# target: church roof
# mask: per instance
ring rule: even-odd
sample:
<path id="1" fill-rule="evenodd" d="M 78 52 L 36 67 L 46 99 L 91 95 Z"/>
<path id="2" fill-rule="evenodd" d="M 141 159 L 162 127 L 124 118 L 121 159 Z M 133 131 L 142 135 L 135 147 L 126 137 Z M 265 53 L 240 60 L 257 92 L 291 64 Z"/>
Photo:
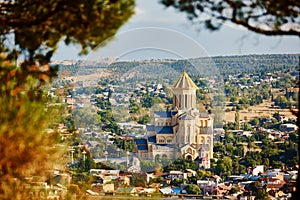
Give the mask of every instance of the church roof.
<path id="1" fill-rule="evenodd" d="M 156 126 L 155 128 L 155 132 L 158 134 L 173 134 L 173 126 Z"/>
<path id="2" fill-rule="evenodd" d="M 147 144 L 147 140 L 145 139 L 136 139 L 135 142 L 138 146 L 139 145 Z"/>
<path id="3" fill-rule="evenodd" d="M 156 126 L 152 125 L 146 125 L 146 130 L 149 131 L 154 131 L 156 129 L 154 127 Z"/>
<path id="4" fill-rule="evenodd" d="M 186 72 L 184 71 L 175 83 L 174 82 L 173 88 L 178 88 L 193 89 L 198 89 L 198 88 Z"/>
<path id="5" fill-rule="evenodd" d="M 170 118 L 178 113 L 175 111 L 170 112 L 172 111 L 166 111 L 164 112 L 154 112 L 154 114 L 162 118 Z"/>
<path id="6" fill-rule="evenodd" d="M 156 143 L 156 136 L 152 136 L 148 137 L 148 142 L 155 143 Z"/>
<path id="7" fill-rule="evenodd" d="M 137 148 L 139 150 L 148 150 L 148 146 L 146 145 L 138 145 Z"/>
<path id="8" fill-rule="evenodd" d="M 145 139 L 136 139 L 135 142 L 136 146 L 137 144 L 137 149 L 140 150 L 148 150 L 147 140 Z"/>

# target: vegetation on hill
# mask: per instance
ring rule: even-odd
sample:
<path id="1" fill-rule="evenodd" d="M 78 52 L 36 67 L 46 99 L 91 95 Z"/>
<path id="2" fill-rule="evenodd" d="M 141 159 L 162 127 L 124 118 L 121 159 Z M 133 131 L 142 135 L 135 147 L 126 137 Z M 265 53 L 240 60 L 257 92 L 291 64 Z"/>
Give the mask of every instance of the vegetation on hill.
<path id="1" fill-rule="evenodd" d="M 263 55 L 254 55 L 232 56 L 220 56 L 208 58 L 208 57 L 192 59 L 188 60 L 170 60 L 166 61 L 162 60 L 153 62 L 156 64 L 162 64 L 162 68 L 164 66 L 170 67 L 179 73 L 183 71 L 184 66 L 186 66 L 187 72 L 192 75 L 196 72 L 190 69 L 201 69 L 211 67 L 211 65 L 215 65 L 221 75 L 225 77 L 229 75 L 247 74 L 251 74 L 261 76 L 267 75 L 268 73 L 279 72 L 286 73 L 298 70 L 299 64 L 299 54 L 267 54 Z M 129 62 L 115 62 L 106 67 L 115 72 L 125 73 L 139 66 L 144 65 L 150 64 L 150 61 L 133 61 Z M 60 72 L 68 71 L 72 75 L 76 74 L 80 65 L 81 61 L 80 63 L 69 65 L 60 65 Z M 105 65 L 104 63 L 96 63 L 93 65 L 99 67 Z M 195 60 L 198 65 L 192 66 Z"/>

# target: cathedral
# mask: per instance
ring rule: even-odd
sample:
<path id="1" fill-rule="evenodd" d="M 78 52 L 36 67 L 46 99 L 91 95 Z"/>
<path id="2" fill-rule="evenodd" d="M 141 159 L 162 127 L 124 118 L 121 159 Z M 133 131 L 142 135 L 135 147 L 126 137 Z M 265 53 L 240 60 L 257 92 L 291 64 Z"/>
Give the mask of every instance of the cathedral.
<path id="1" fill-rule="evenodd" d="M 179 156 L 185 158 L 199 161 L 200 167 L 206 168 L 210 168 L 210 160 L 213 156 L 213 118 L 206 112 L 200 112 L 196 107 L 196 93 L 197 87 L 185 70 L 184 71 L 173 85 L 173 107 L 171 111 L 159 112 L 154 112 L 154 117 L 152 125 L 147 125 L 146 130 L 146 137 L 142 139 L 137 139 L 135 142 L 137 156 L 142 159 L 157 160 L 165 158 L 173 159 Z"/>

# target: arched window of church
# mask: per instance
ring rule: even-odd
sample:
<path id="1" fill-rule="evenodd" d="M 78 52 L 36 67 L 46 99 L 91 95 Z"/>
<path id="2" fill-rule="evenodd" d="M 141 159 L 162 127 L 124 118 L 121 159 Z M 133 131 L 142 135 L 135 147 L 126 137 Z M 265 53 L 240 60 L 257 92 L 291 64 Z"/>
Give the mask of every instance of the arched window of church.
<path id="1" fill-rule="evenodd" d="M 185 95 L 185 108 L 189 107 L 187 106 L 188 98 L 187 100 L 187 95 L 185 93 L 184 97 Z"/>
<path id="2" fill-rule="evenodd" d="M 208 127 L 208 120 L 205 120 L 205 127 Z"/>
<path id="3" fill-rule="evenodd" d="M 179 95 L 179 103 L 178 107 L 181 107 L 181 95 L 179 93 L 178 97 Z"/>
<path id="4" fill-rule="evenodd" d="M 165 143 L 165 139 L 166 138 L 163 137 L 159 138 L 159 143 Z"/>
<path id="5" fill-rule="evenodd" d="M 204 144 L 205 140 L 205 138 L 203 137 L 201 137 L 201 144 Z"/>

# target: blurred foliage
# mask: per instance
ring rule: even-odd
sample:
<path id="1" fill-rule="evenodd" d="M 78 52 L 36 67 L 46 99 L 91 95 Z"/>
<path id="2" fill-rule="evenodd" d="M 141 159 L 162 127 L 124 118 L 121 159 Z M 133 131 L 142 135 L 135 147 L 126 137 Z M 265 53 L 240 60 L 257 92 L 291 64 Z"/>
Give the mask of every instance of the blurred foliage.
<path id="1" fill-rule="evenodd" d="M 56 107 L 44 106 L 49 102 L 41 87 L 41 81 L 37 79 L 35 68 L 30 69 L 34 73 L 29 73 L 21 67 L 17 68 L 8 60 L 3 55 L 0 59 L 0 78 L 1 82 L 0 93 L 0 111 L 1 115 L 0 120 L 0 176 L 0 199 L 22 199 L 24 194 L 20 184 L 25 177 L 30 177 L 34 175 L 44 175 L 49 168 L 58 168 L 63 169 L 62 165 L 64 164 L 61 158 L 62 147 L 58 145 L 60 141 L 59 134 L 55 129 L 54 124 L 56 118 L 61 114 L 59 111 L 60 107 Z M 45 131 L 49 128 L 53 128 L 52 131 Z"/>
<path id="2" fill-rule="evenodd" d="M 60 111 L 65 109 L 51 105 L 45 91 L 45 85 L 50 82 L 57 73 L 57 67 L 49 65 L 51 58 L 57 47 L 58 42 L 63 39 L 66 44 L 81 44 L 81 54 L 87 53 L 89 49 L 94 48 L 114 35 L 120 26 L 125 23 L 134 12 L 134 0 L 128 0 L 51 0 L 47 1 L 29 0 L 24 1 L 18 0 L 2 0 L 0 6 L 0 110 L 0 199 L 25 199 L 30 177 L 35 176 L 41 176 L 50 169 L 57 169 L 59 165 L 65 166 L 65 157 L 61 155 L 63 148 L 59 145 L 60 136 L 57 130 L 58 119 L 63 115 Z"/>
<path id="3" fill-rule="evenodd" d="M 82 48 L 81 53 L 87 53 L 88 48 L 94 48 L 107 39 L 114 35 L 120 26 L 127 21 L 134 11 L 134 0 L 71 0 L 53 0 L 45 1 L 31 0 L 23 1 L 19 0 L 15 1 L 5 0 L 1 2 L 0 22 L 1 26 L 0 33 L 2 42 L 12 42 L 12 52 L 16 57 L 21 51 L 26 60 L 34 61 L 43 58 L 49 59 L 56 48 L 59 41 L 63 39 L 66 44 L 74 43 L 75 44 L 80 44 Z"/>
<path id="4" fill-rule="evenodd" d="M 261 34 L 268 35 L 291 35 L 300 36 L 299 28 L 300 18 L 299 19 L 300 11 L 300 3 L 296 0 L 266 0 L 258 1 L 236 0 L 217 1 L 213 0 L 190 0 L 186 1 L 178 0 L 161 0 L 161 3 L 168 7 L 172 6 L 176 9 L 187 14 L 188 18 L 195 23 L 199 23 L 204 25 L 206 29 L 213 30 L 217 30 L 226 22 L 230 22 L 244 27 L 251 31 Z"/>

